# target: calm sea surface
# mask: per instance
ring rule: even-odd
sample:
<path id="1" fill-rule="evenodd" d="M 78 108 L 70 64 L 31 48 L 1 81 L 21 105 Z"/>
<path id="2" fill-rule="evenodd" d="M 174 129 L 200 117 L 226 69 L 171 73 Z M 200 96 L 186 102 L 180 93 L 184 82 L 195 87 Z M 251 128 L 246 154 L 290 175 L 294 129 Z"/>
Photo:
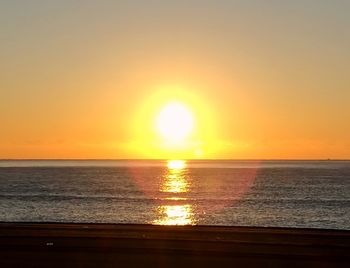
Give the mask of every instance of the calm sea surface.
<path id="1" fill-rule="evenodd" d="M 0 161 L 0 221 L 9 222 L 71 222 L 179 224 L 246 226 L 311 227 L 311 228 L 350 229 L 350 161 L 180 161 L 145 161 L 141 160 L 125 161 L 118 160 L 50 161 L 5 161 Z"/>

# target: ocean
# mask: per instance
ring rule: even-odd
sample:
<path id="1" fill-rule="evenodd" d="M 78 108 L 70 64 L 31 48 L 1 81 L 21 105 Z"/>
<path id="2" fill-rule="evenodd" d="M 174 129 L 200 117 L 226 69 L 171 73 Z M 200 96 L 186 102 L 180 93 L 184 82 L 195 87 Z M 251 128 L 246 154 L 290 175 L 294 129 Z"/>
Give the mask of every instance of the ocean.
<path id="1" fill-rule="evenodd" d="M 256 226 L 339 229 L 350 230 L 350 161 L 252 161 L 210 160 L 169 161 L 153 160 L 1 160 L 0 164 L 0 222 L 51 222 L 84 223 L 122 223 L 172 225 L 213 225 L 236 226 Z"/>

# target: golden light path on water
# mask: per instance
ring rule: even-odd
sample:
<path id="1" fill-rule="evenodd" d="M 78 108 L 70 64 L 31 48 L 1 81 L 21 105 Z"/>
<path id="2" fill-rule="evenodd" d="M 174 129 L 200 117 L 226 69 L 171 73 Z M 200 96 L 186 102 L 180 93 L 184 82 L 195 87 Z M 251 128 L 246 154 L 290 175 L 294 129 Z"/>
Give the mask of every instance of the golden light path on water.
<path id="1" fill-rule="evenodd" d="M 168 194 L 165 198 L 166 200 L 179 201 L 184 201 L 187 199 L 184 197 L 179 197 L 178 194 L 189 192 L 191 187 L 190 183 L 186 177 L 186 162 L 183 160 L 169 160 L 167 164 L 167 173 L 163 176 L 159 191 Z M 192 205 L 188 204 L 177 204 L 173 205 L 161 205 L 157 207 L 157 212 L 158 216 L 156 220 L 153 221 L 153 224 L 164 225 L 191 225 L 195 224 L 194 214 Z"/>

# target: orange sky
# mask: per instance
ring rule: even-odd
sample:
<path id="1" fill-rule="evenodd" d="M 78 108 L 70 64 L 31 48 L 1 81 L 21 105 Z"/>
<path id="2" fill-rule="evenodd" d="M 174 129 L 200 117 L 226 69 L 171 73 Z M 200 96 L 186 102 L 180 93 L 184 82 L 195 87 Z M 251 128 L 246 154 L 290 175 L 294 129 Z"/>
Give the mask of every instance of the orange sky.
<path id="1" fill-rule="evenodd" d="M 169 158 L 290 159 L 350 159 L 350 59 L 349 2 L 343 1 L 241 1 L 29 1 L 14 0 L 0 2 L 0 131 L 0 158 Z M 154 129 L 154 122 L 163 106 L 172 101 L 182 102 L 193 114 L 195 125 L 185 144 L 169 148 L 164 145 Z"/>

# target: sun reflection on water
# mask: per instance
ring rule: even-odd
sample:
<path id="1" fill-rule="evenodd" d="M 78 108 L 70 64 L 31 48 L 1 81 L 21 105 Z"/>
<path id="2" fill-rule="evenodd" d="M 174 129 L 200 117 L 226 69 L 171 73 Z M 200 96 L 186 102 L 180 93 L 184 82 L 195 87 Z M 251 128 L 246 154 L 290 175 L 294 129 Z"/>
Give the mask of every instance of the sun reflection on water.
<path id="1" fill-rule="evenodd" d="M 191 225 L 195 223 L 194 220 L 193 215 L 192 206 L 188 204 L 184 205 L 170 205 L 160 206 L 156 209 L 160 217 L 153 222 L 154 224 L 163 225 Z"/>
<path id="2" fill-rule="evenodd" d="M 189 183 L 185 176 L 186 171 L 185 169 L 186 165 L 185 161 L 181 160 L 172 160 L 167 162 L 167 173 L 163 176 L 161 184 L 160 191 L 166 193 L 185 193 L 189 191 L 189 187 L 190 187 Z"/>
<path id="3" fill-rule="evenodd" d="M 180 170 L 180 171 L 184 169 L 185 169 L 186 165 L 186 161 L 182 160 L 170 160 L 167 162 L 167 166 L 169 170 Z"/>
<path id="4" fill-rule="evenodd" d="M 165 175 L 163 176 L 159 191 L 168 195 L 163 200 L 169 200 L 175 202 L 181 202 L 181 204 L 176 203 L 173 205 L 166 204 L 158 206 L 156 211 L 157 215 L 157 219 L 153 220 L 153 224 L 164 225 L 191 225 L 195 224 L 194 214 L 192 205 L 188 204 L 182 204 L 186 201 L 186 197 L 180 195 L 190 191 L 191 185 L 189 181 L 186 177 L 186 162 L 182 160 L 170 160 L 167 164 L 167 170 Z"/>

